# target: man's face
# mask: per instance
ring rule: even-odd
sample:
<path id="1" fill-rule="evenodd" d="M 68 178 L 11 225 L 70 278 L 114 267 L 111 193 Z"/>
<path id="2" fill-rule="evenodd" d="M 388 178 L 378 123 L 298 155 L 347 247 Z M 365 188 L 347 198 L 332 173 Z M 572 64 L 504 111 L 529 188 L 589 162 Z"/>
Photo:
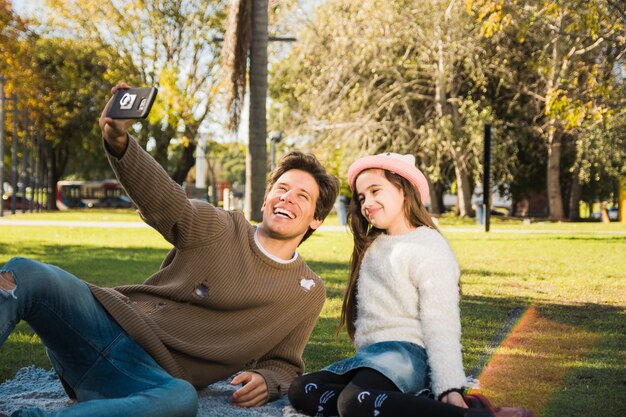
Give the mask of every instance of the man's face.
<path id="1" fill-rule="evenodd" d="M 322 221 L 314 218 L 316 203 L 319 196 L 319 186 L 312 175 L 302 170 L 292 169 L 281 175 L 266 196 L 263 207 L 263 225 L 271 237 L 278 239 L 290 239 L 303 236 L 309 228 L 316 229 L 321 225 Z"/>

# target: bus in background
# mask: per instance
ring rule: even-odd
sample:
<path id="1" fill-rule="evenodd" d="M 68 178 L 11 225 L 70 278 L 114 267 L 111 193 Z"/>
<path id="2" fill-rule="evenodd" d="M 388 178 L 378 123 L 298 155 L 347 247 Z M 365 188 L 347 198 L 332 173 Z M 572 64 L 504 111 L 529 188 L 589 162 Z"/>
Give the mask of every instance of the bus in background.
<path id="1" fill-rule="evenodd" d="M 59 210 L 67 210 L 73 208 L 129 208 L 133 206 L 132 202 L 125 192 L 123 188 L 117 180 L 87 181 L 64 181 L 57 182 L 56 201 L 56 205 Z"/>

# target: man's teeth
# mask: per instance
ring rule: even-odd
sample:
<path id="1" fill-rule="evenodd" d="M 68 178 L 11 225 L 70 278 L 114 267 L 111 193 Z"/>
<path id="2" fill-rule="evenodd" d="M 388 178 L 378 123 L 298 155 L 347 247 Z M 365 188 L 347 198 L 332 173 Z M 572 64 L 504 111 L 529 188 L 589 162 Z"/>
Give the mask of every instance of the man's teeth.
<path id="1" fill-rule="evenodd" d="M 291 219 L 295 218 L 294 217 L 292 213 L 286 210 L 278 208 L 278 209 L 275 210 L 275 214 L 279 214 L 287 217 Z"/>

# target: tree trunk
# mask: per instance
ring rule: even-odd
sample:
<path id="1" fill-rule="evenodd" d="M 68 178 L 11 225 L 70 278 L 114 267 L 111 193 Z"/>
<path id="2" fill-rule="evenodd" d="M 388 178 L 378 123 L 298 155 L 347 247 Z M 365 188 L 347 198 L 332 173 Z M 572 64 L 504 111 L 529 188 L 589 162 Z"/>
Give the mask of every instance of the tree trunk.
<path id="1" fill-rule="evenodd" d="M 441 206 L 439 206 L 439 202 L 437 199 L 435 185 L 426 174 L 426 178 L 429 189 L 429 196 L 430 200 L 428 206 L 428 210 L 432 215 L 439 216 L 441 213 Z"/>
<path id="2" fill-rule="evenodd" d="M 430 213 L 435 216 L 440 216 L 445 210 L 443 201 L 444 187 L 442 182 L 431 183 L 429 180 L 429 188 L 431 201 L 430 204 Z"/>
<path id="3" fill-rule="evenodd" d="M 215 163 L 211 161 L 211 158 L 207 158 L 209 176 L 210 176 L 209 186 L 208 199 L 210 203 L 216 206 L 218 201 L 217 194 L 217 181 L 215 171 Z"/>
<path id="4" fill-rule="evenodd" d="M 53 144 L 49 143 L 50 148 L 49 149 L 50 167 L 48 179 L 49 194 L 48 199 L 48 210 L 57 210 L 56 203 L 56 183 L 62 178 L 68 163 L 69 157 L 69 150 L 65 142 Z"/>
<path id="5" fill-rule="evenodd" d="M 569 214 L 568 219 L 571 221 L 580 221 L 580 204 L 582 192 L 582 187 L 579 178 L 580 168 L 579 168 L 575 169 L 572 175 L 572 181 L 569 202 Z"/>
<path id="6" fill-rule="evenodd" d="M 548 148 L 547 181 L 547 188 L 549 208 L 549 219 L 555 221 L 560 221 L 564 219 L 564 213 L 561 189 L 560 184 L 560 162 L 562 149 L 561 146 L 561 137 L 554 126 L 549 127 Z"/>
<path id="7" fill-rule="evenodd" d="M 61 176 L 57 174 L 56 159 L 55 161 L 54 150 L 52 144 L 48 141 L 47 151 L 47 155 L 49 162 L 47 180 L 48 180 L 47 189 L 48 193 L 47 200 L 47 210 L 59 210 L 56 206 L 56 185 Z"/>
<path id="8" fill-rule="evenodd" d="M 452 152 L 453 163 L 457 182 L 457 209 L 458 215 L 465 217 L 472 213 L 471 200 L 472 188 L 470 178 L 470 174 L 466 163 L 462 157 L 462 155 L 458 155 L 457 152 Z"/>
<path id="9" fill-rule="evenodd" d="M 548 116 L 551 117 L 548 122 L 547 129 L 548 134 L 547 139 L 548 152 L 547 175 L 547 188 L 549 211 L 549 219 L 555 221 L 560 221 L 564 219 L 564 214 L 563 201 L 560 183 L 560 163 L 562 150 L 561 145 L 562 140 L 560 131 L 557 131 L 557 122 L 554 117 Z M 552 43 L 552 49 L 548 80 L 545 97 L 550 97 L 556 94 L 561 84 L 561 80 L 558 69 L 564 65 L 564 58 L 559 55 L 559 42 L 560 38 L 558 35 Z M 545 114 L 548 115 L 552 113 L 550 106 L 550 101 L 546 99 L 545 104 Z M 562 21 L 562 15 L 559 15 L 555 22 L 555 28 L 560 28 Z"/>
<path id="10" fill-rule="evenodd" d="M 268 13 L 268 0 L 254 0 L 252 4 L 252 32 L 250 52 L 250 102 L 248 151 L 246 157 L 246 180 L 244 212 L 247 218 L 253 221 L 262 221 L 262 215 L 261 208 L 263 204 L 267 172 L 266 119 L 267 77 Z"/>
<path id="11" fill-rule="evenodd" d="M 466 157 L 467 149 L 456 149 L 457 145 L 453 142 L 451 154 L 452 154 L 457 182 L 458 211 L 461 216 L 466 216 L 473 215 L 472 203 L 471 198 L 473 191 L 469 163 Z M 456 104 L 450 102 L 449 106 L 453 129 L 452 134 L 457 140 L 465 136 L 459 112 Z M 458 98 L 455 94 L 451 94 L 451 99 L 456 101 Z"/>
<path id="12" fill-rule="evenodd" d="M 195 159 L 194 154 L 197 147 L 195 143 L 190 141 L 188 145 L 183 148 L 183 153 L 178 163 L 175 171 L 173 175 L 172 174 L 172 179 L 179 184 L 183 185 L 182 184 L 185 180 L 189 171 L 195 164 Z"/>
<path id="13" fill-rule="evenodd" d="M 167 139 L 164 137 L 155 136 L 155 148 L 153 152 L 153 156 L 156 161 L 165 169 L 167 169 L 168 154 L 169 142 L 169 138 Z"/>

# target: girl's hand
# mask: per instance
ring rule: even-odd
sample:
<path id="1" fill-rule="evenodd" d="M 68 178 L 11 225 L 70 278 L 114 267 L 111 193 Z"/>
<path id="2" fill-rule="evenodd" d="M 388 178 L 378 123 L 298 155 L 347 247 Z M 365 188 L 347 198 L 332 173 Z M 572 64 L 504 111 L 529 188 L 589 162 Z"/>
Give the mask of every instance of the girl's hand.
<path id="1" fill-rule="evenodd" d="M 451 404 L 462 408 L 468 408 L 468 407 L 461 394 L 455 391 L 452 391 L 441 398 L 441 401 L 445 403 Z"/>

